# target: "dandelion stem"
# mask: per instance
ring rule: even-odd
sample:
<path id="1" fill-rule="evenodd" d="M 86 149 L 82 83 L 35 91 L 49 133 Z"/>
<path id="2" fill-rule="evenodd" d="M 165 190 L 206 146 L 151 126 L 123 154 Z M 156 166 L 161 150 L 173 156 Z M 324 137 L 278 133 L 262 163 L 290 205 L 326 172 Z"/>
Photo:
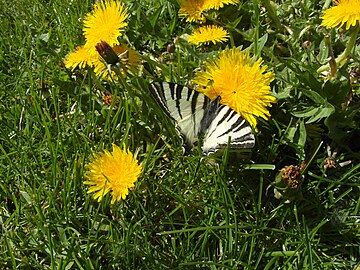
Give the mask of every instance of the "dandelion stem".
<path id="1" fill-rule="evenodd" d="M 347 57 L 351 52 L 354 47 L 354 46 L 356 42 L 357 36 L 359 31 L 359 27 L 355 27 L 353 31 L 350 35 L 350 39 L 346 47 L 346 48 L 343 53 L 339 55 L 336 59 L 336 63 L 341 65 L 339 67 L 341 68 L 345 63 L 345 61 Z"/>
<path id="2" fill-rule="evenodd" d="M 359 27 L 354 27 L 352 33 L 350 33 L 350 40 L 349 40 L 345 49 L 335 60 L 337 67 L 340 68 L 347 62 L 347 58 L 353 49 L 356 42 L 357 36 L 359 31 Z M 329 67 L 328 63 L 319 68 L 316 73 L 320 73 L 329 69 Z"/>

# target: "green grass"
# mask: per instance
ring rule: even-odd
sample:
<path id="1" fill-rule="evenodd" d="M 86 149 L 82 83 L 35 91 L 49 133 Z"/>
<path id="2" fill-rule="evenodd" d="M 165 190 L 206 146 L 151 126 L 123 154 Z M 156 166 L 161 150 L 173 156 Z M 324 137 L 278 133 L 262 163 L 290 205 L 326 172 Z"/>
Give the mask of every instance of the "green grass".
<path id="1" fill-rule="evenodd" d="M 160 66 L 149 61 L 145 65 L 154 75 L 136 74 L 127 78 L 123 84 L 98 80 L 91 70 L 69 71 L 63 65 L 64 57 L 83 41 L 81 19 L 91 8 L 93 1 L 59 1 L 0 0 L 0 70 L 0 176 L 0 269 L 355 269 L 359 267 L 360 247 L 359 82 L 349 80 L 360 64 L 359 39 L 347 64 L 339 70 L 334 79 L 324 82 L 315 71 L 328 60 L 328 51 L 324 35 L 330 32 L 332 48 L 336 56 L 343 51 L 349 38 L 348 32 L 322 29 L 319 18 L 326 1 L 278 1 L 272 21 L 265 1 L 243 1 L 238 7 L 228 6 L 221 10 L 217 19 L 231 30 L 232 37 L 228 46 L 241 46 L 260 56 L 277 77 L 271 85 L 278 102 L 271 108 L 271 120 L 260 121 L 256 145 L 248 158 L 242 159 L 226 151 L 214 161 L 204 159 L 196 170 L 202 155 L 199 147 L 186 156 L 182 155 L 180 139 L 147 91 L 149 81 L 158 78 L 186 84 L 202 59 L 220 47 L 196 48 L 180 41 L 176 42 L 176 55 L 166 54 L 166 45 L 185 33 L 190 33 L 193 25 L 178 17 L 178 4 L 174 1 L 125 1 L 130 13 L 124 39 L 145 56 L 164 59 Z M 111 205 L 109 194 L 99 203 L 92 198 L 83 182 L 85 173 L 84 166 L 90 159 L 91 153 L 111 148 L 111 143 L 128 145 L 131 151 L 140 148 L 139 160 L 144 164 L 143 174 L 125 200 Z M 274 185 L 280 190 L 279 183 L 274 184 L 277 175 L 284 166 L 299 165 L 306 162 L 301 189 L 284 189 L 282 199 L 274 198 Z M 323 162 L 328 156 L 327 147 L 338 150 L 337 163 L 351 159 L 351 164 L 324 171 Z M 99 92 L 110 93 L 118 97 L 118 105 L 103 105 Z"/>

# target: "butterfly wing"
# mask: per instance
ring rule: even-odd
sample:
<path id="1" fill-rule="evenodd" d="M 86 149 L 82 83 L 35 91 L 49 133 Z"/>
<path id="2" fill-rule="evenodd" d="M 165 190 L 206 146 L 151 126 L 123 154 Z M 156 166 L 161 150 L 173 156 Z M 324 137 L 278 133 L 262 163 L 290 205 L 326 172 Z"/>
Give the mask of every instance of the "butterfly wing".
<path id="1" fill-rule="evenodd" d="M 154 82 L 151 89 L 154 97 L 163 110 L 172 118 L 173 118 L 185 141 L 187 146 L 191 147 L 193 143 L 197 140 L 200 131 L 204 129 L 202 126 L 202 120 L 204 116 L 205 109 L 210 102 L 210 99 L 194 90 L 184 86 L 171 83 L 164 83 Z"/>
<path id="2" fill-rule="evenodd" d="M 229 107 L 224 105 L 219 105 L 215 116 L 205 133 L 204 140 L 202 148 L 204 154 L 210 154 L 218 150 L 227 146 L 230 136 L 230 148 L 253 148 L 255 144 L 255 138 L 250 125 L 237 113 Z"/>

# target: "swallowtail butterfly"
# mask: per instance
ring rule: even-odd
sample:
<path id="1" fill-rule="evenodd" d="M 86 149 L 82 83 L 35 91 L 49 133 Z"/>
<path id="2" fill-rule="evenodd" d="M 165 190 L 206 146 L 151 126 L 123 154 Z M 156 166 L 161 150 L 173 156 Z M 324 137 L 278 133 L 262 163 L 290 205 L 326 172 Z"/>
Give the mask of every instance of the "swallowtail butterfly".
<path id="1" fill-rule="evenodd" d="M 255 144 L 255 138 L 250 125 L 237 113 L 229 107 L 220 104 L 220 96 L 212 101 L 204 95 L 190 88 L 172 83 L 162 83 L 154 82 L 151 86 L 151 91 L 156 101 L 161 107 L 175 122 L 185 142 L 186 149 L 190 149 L 199 136 L 204 135 L 202 148 L 204 156 L 210 154 L 218 150 L 226 147 L 230 138 L 230 148 L 253 148 Z"/>

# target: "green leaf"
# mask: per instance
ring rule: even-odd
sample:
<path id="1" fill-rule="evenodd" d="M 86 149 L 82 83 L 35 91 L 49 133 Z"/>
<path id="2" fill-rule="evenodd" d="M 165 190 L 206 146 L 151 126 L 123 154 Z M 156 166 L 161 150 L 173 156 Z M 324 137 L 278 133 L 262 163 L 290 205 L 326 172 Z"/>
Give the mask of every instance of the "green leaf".
<path id="1" fill-rule="evenodd" d="M 258 50 L 260 53 L 263 49 L 268 39 L 268 35 L 267 33 L 264 35 L 260 38 L 259 37 L 258 44 Z"/>
<path id="2" fill-rule="evenodd" d="M 158 20 L 161 13 L 163 9 L 163 7 L 159 7 L 161 8 L 158 8 L 154 14 L 152 16 L 150 20 L 150 22 L 153 29 L 157 23 Z"/>
<path id="3" fill-rule="evenodd" d="M 316 105 L 310 106 L 302 110 L 292 112 L 293 115 L 299 118 L 301 117 L 306 118 L 310 117 L 309 118 L 306 122 L 307 124 L 315 122 L 323 118 L 325 118 L 329 116 L 335 112 L 335 107 L 331 104 L 324 98 L 321 95 L 314 91 L 305 89 L 302 89 L 301 92 L 317 104 Z"/>
<path id="4" fill-rule="evenodd" d="M 326 45 L 326 42 L 323 40 L 322 40 L 319 46 L 319 50 L 318 59 L 320 63 L 325 63 L 328 57 L 328 49 Z"/>

